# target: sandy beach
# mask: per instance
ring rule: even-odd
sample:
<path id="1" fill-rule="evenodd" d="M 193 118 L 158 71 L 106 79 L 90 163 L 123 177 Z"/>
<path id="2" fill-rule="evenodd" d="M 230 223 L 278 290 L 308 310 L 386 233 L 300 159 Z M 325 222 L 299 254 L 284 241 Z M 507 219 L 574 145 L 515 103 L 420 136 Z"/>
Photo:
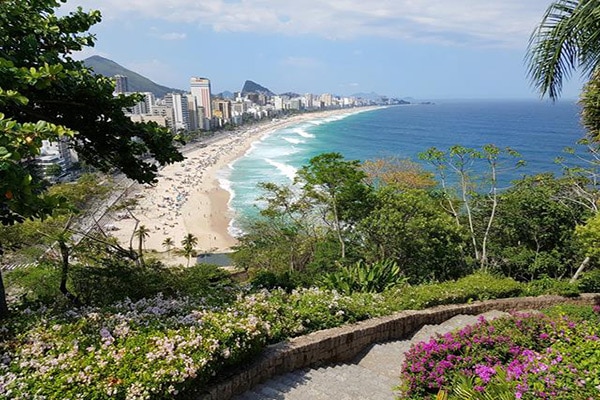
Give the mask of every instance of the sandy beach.
<path id="1" fill-rule="evenodd" d="M 157 183 L 153 186 L 136 184 L 127 196 L 137 199 L 137 204 L 127 211 L 120 211 L 114 214 L 107 225 L 111 225 L 111 232 L 124 246 L 128 247 L 136 224 L 136 219 L 150 231 L 145 243 L 146 249 L 161 252 L 166 250 L 163 243 L 166 238 L 171 238 L 175 248 L 181 248 L 181 240 L 189 233 L 198 238 L 198 245 L 194 248 L 201 253 L 228 252 L 236 243 L 236 239 L 230 235 L 228 228 L 233 215 L 228 205 L 229 192 L 220 187 L 218 179 L 219 171 L 226 169 L 230 163 L 243 156 L 255 141 L 277 130 L 306 121 L 338 114 L 348 114 L 369 110 L 369 108 L 324 111 L 316 113 L 309 113 L 241 128 L 233 132 L 221 133 L 205 141 L 205 148 L 192 143 L 182 150 L 187 159 L 180 163 L 166 166 L 160 170 Z M 137 238 L 133 238 L 133 247 L 136 248 Z"/>

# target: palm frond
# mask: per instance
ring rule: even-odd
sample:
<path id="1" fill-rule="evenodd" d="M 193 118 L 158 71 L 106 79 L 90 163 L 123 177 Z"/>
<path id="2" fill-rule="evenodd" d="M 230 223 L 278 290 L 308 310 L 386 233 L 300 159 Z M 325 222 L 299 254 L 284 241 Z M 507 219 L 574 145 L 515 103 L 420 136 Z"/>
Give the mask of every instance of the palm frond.
<path id="1" fill-rule="evenodd" d="M 562 90 L 564 80 L 568 79 L 576 68 L 582 68 L 584 73 L 590 74 L 599 64 L 600 60 L 600 0 L 559 0 L 549 6 L 539 26 L 535 29 L 530 38 L 527 52 L 528 74 L 534 86 L 539 89 L 542 95 L 548 94 L 553 100 L 557 99 Z"/>

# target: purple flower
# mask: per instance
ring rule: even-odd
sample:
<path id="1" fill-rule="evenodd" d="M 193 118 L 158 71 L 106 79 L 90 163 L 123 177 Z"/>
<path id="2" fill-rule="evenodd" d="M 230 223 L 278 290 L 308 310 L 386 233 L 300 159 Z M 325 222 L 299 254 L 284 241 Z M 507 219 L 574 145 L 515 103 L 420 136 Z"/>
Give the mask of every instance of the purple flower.
<path id="1" fill-rule="evenodd" d="M 103 327 L 100 331 L 100 336 L 104 339 L 112 339 L 112 336 L 110 332 L 107 328 Z"/>
<path id="2" fill-rule="evenodd" d="M 493 375 L 496 373 L 495 369 L 488 366 L 487 365 L 477 364 L 475 367 L 475 372 L 484 383 L 488 383 Z"/>

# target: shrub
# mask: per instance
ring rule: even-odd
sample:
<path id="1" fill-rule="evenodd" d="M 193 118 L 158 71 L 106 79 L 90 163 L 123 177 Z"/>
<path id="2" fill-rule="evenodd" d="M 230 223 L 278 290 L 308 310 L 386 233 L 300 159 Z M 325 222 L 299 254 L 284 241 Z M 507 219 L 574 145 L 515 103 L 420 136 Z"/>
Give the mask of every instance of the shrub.
<path id="1" fill-rule="evenodd" d="M 408 351 L 402 372 L 402 391 L 409 398 L 432 398 L 441 390 L 448 394 L 448 399 L 480 399 L 503 398 L 534 399 L 578 399 L 597 398 L 600 393 L 600 338 L 600 317 L 593 313 L 590 320 L 573 320 L 564 316 L 551 318 L 546 316 L 518 314 L 510 318 L 499 319 L 490 322 L 482 320 L 477 324 L 426 342 L 419 342 Z M 506 397 L 507 391 L 511 393 L 513 397 Z"/>
<path id="2" fill-rule="evenodd" d="M 75 293 L 84 304 L 93 305 L 108 305 L 128 298 L 135 301 L 147 297 L 151 297 L 161 292 L 168 296 L 175 293 L 169 274 L 159 265 L 150 265 L 146 268 L 142 268 L 127 260 L 121 259 L 107 259 L 99 266 L 81 265 L 73 266 L 71 270 L 71 279 Z"/>
<path id="3" fill-rule="evenodd" d="M 205 264 L 194 265 L 188 268 L 180 267 L 166 267 L 158 262 L 149 262 L 145 268 L 140 268 L 128 260 L 105 260 L 103 265 L 97 266 L 76 266 L 72 268 L 71 278 L 75 292 L 82 302 L 89 305 L 106 305 L 126 299 L 138 300 L 155 296 L 160 293 L 168 297 L 179 295 L 198 297 L 206 296 L 210 294 L 227 295 L 228 291 L 222 289 L 233 284 L 228 273 L 218 267 Z"/>
<path id="4" fill-rule="evenodd" d="M 567 316 L 570 320 L 579 321 L 593 321 L 600 317 L 600 309 L 592 307 L 580 305 L 570 304 L 562 304 L 550 307 L 543 310 L 543 313 L 547 316 L 555 319 L 560 318 Z"/>
<path id="5" fill-rule="evenodd" d="M 261 289 L 268 289 L 268 290 L 280 288 L 288 292 L 290 292 L 301 285 L 302 281 L 301 280 L 300 274 L 288 271 L 282 272 L 276 272 L 262 269 L 255 273 L 250 282 L 253 288 L 260 290 Z"/>
<path id="6" fill-rule="evenodd" d="M 50 315 L 41 310 L 34 311 L 36 318 L 30 318 L 29 326 L 24 326 L 22 321 L 13 321 L 13 328 L 20 325 L 20 329 L 12 334 L 11 338 L 0 341 L 0 397 L 15 399 L 48 398 L 57 399 L 129 399 L 172 398 L 179 392 L 189 389 L 193 382 L 199 387 L 215 374 L 230 365 L 240 363 L 263 348 L 268 336 L 269 326 L 251 314 L 225 309 L 203 309 L 203 302 L 187 298 L 169 299 L 158 296 L 151 299 L 144 299 L 137 302 L 125 301 L 104 309 L 88 308 L 73 310 L 57 315 Z"/>
<path id="7" fill-rule="evenodd" d="M 501 278 L 485 273 L 480 272 L 465 277 L 455 281 L 450 281 L 434 284 L 405 287 L 398 290 L 394 296 L 404 309 L 420 309 L 433 306 L 446 304 L 465 303 L 477 300 L 484 300 L 518 296 L 523 294 L 523 285 L 510 278 Z"/>
<path id="8" fill-rule="evenodd" d="M 222 301 L 227 299 L 232 300 L 236 298 L 233 292 L 235 284 L 229 272 L 216 265 L 206 264 L 196 264 L 187 268 L 167 268 L 171 276 L 173 288 L 178 294 L 195 297 L 204 297 L 218 295 L 217 297 Z"/>
<path id="9" fill-rule="evenodd" d="M 335 290 L 347 295 L 355 292 L 374 293 L 380 293 L 395 287 L 406 283 L 407 279 L 402 275 L 401 271 L 396 262 L 388 260 L 371 264 L 367 264 L 361 261 L 349 266 L 344 266 L 333 272 L 327 274 L 322 278 L 322 282 L 325 287 Z"/>
<path id="10" fill-rule="evenodd" d="M 27 303 L 32 302 L 39 302 L 47 304 L 55 302 L 65 296 L 59 291 L 60 279 L 60 270 L 51 264 L 44 263 L 36 266 L 16 269 L 6 273 L 6 284 L 11 295 L 19 297 Z"/>
<path id="11" fill-rule="evenodd" d="M 84 271 L 74 268 L 87 278 L 89 298 L 103 307 L 73 308 L 60 312 L 42 307 L 25 309 L 13 318 L 0 322 L 0 397 L 28 399 L 36 395 L 52 398 L 140 398 L 173 398 L 178 391 L 193 396 L 192 387 L 202 390 L 202 385 L 232 366 L 241 365 L 270 343 L 278 342 L 291 337 L 391 313 L 398 310 L 422 308 L 433 305 L 501 297 L 521 294 L 523 286 L 513 280 L 480 273 L 456 281 L 391 290 L 381 294 L 357 293 L 347 296 L 334 291 L 315 288 L 286 291 L 282 289 L 253 291 L 249 287 L 241 290 L 229 286 L 228 276 L 214 266 L 200 265 L 189 268 L 165 269 L 151 263 L 144 269 L 122 262 Z M 137 296 L 166 289 L 172 292 L 188 292 L 189 296 L 156 296 L 135 300 L 126 299 L 109 305 L 105 299 L 120 296 Z M 535 331 L 535 318 L 529 328 L 510 331 L 510 339 L 523 346 L 532 341 L 521 333 Z M 576 331 L 584 337 L 592 332 Z M 582 347 L 592 354 L 593 348 Z"/>
<path id="12" fill-rule="evenodd" d="M 238 300 L 232 307 L 245 312 L 251 312 L 259 318 L 268 322 L 271 330 L 271 337 L 270 341 L 275 342 L 319 330 L 333 327 L 391 313 L 393 310 L 384 297 L 376 294 L 358 293 L 348 296 L 343 296 L 334 291 L 324 290 L 316 288 L 300 288 L 287 293 L 284 289 L 264 290 L 239 296 Z"/>
<path id="13" fill-rule="evenodd" d="M 589 271 L 585 272 L 579 280 L 578 285 L 579 289 L 583 292 L 588 293 L 600 293 L 600 269 L 597 268 Z"/>
<path id="14" fill-rule="evenodd" d="M 571 284 L 568 280 L 560 279 L 554 279 L 544 275 L 542 278 L 527 283 L 525 287 L 525 294 L 530 296 L 549 295 L 558 295 L 566 297 L 577 297 L 580 293 L 580 291 L 577 284 Z"/>

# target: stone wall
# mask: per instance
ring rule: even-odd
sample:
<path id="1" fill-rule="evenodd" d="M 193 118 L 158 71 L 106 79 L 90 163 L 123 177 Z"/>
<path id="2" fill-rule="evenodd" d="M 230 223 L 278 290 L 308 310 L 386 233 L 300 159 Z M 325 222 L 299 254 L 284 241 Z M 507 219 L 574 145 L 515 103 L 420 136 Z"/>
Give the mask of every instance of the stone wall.
<path id="1" fill-rule="evenodd" d="M 371 344 L 382 342 L 407 339 L 425 325 L 437 325 L 457 315 L 463 314 L 476 315 L 492 310 L 507 311 L 539 309 L 563 303 L 592 305 L 600 304 L 600 294 L 586 294 L 570 299 L 558 296 L 552 296 L 500 299 L 467 304 L 442 306 L 420 311 L 401 311 L 390 316 L 375 318 L 350 325 L 319 331 L 267 347 L 257 360 L 226 380 L 209 388 L 198 398 L 204 400 L 226 400 L 237 394 L 243 393 L 262 382 L 275 376 L 303 368 L 348 361 L 352 360 Z"/>

